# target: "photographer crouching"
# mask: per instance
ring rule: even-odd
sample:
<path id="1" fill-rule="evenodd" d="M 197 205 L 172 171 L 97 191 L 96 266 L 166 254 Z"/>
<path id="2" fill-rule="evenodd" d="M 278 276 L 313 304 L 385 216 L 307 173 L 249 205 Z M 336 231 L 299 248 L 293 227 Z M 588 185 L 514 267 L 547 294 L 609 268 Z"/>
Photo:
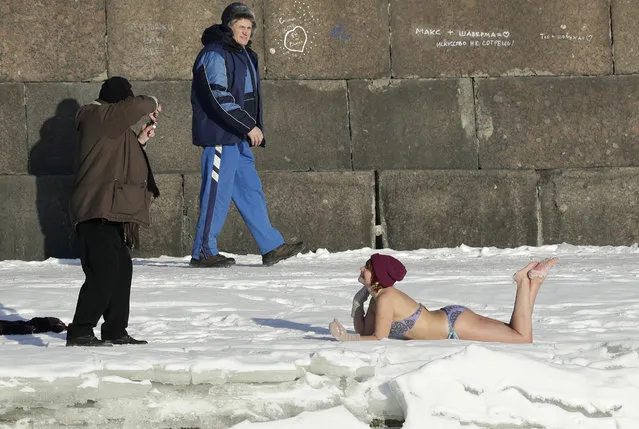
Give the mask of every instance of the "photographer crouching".
<path id="1" fill-rule="evenodd" d="M 71 204 L 71 217 L 77 236 L 82 267 L 86 277 L 80 291 L 73 320 L 68 327 L 66 346 L 109 346 L 113 344 L 146 344 L 146 341 L 133 339 L 127 332 L 132 274 L 132 262 L 129 249 L 139 246 L 139 225 L 149 226 L 151 199 L 160 196 L 144 148 L 150 138 L 154 137 L 156 124 L 161 107 L 156 98 L 142 95 L 134 96 L 130 82 L 122 77 L 112 77 L 103 82 L 100 92 L 99 99 L 78 109 L 75 124 L 80 137 L 75 161 L 76 174 Z M 96 338 L 93 330 L 102 316 L 105 320 L 101 327 L 101 340 Z M 138 133 L 130 129 L 144 117 L 149 119 Z"/>

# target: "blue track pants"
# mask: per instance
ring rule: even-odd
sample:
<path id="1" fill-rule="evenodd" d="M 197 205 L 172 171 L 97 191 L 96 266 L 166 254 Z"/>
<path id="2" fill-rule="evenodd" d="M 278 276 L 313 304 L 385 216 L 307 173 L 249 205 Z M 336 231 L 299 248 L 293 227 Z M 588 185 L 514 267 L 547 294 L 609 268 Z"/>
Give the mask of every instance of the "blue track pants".
<path id="1" fill-rule="evenodd" d="M 256 170 L 254 156 L 247 141 L 243 141 L 237 145 L 224 145 L 205 147 L 202 156 L 202 181 L 200 193 L 200 209 L 192 255 L 193 259 L 200 259 L 201 254 L 205 257 L 218 254 L 217 239 L 227 216 L 231 201 L 233 201 L 257 244 L 261 253 L 264 254 L 284 243 L 284 239 L 278 230 L 271 226 L 268 215 L 265 198 L 260 180 Z"/>

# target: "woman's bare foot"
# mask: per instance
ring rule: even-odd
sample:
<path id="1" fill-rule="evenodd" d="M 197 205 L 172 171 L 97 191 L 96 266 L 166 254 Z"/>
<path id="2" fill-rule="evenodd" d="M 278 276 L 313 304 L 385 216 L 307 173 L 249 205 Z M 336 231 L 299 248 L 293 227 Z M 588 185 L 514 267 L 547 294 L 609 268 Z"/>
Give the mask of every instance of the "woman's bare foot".
<path id="1" fill-rule="evenodd" d="M 530 277 L 529 274 L 530 271 L 536 268 L 539 263 L 538 261 L 533 261 L 527 265 L 519 271 L 517 272 L 512 276 L 516 283 L 523 279 L 527 277 L 526 276 Z"/>
<path id="2" fill-rule="evenodd" d="M 556 257 L 551 257 L 553 258 L 548 258 L 538 263 L 539 264 L 528 272 L 528 277 L 532 279 L 535 278 L 545 278 L 553 265 L 560 259 Z"/>

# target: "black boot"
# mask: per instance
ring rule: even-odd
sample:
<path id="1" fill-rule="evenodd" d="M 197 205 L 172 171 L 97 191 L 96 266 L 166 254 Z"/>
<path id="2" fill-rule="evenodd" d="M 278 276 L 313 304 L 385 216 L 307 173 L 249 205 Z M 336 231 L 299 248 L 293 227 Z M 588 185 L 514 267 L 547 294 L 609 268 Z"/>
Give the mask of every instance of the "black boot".
<path id="1" fill-rule="evenodd" d="M 77 326 L 70 324 L 67 331 L 66 346 L 85 346 L 92 347 L 111 346 L 111 344 L 108 344 L 96 338 L 91 327 Z"/>
<path id="2" fill-rule="evenodd" d="M 304 246 L 302 242 L 297 242 L 293 243 L 284 243 L 276 248 L 262 255 L 263 265 L 267 266 L 271 266 L 277 263 L 282 260 L 289 258 L 296 255 L 303 250 Z"/>
<path id="3" fill-rule="evenodd" d="M 221 254 L 213 255 L 208 257 L 204 257 L 204 255 L 200 253 L 200 259 L 196 259 L 192 258 L 190 262 L 190 267 L 197 267 L 216 268 L 229 267 L 235 264 L 235 259 L 227 257 Z"/>
<path id="4" fill-rule="evenodd" d="M 117 345 L 134 345 L 147 344 L 149 343 L 145 340 L 139 340 L 135 339 L 129 335 L 127 334 L 126 334 L 121 337 L 112 339 L 107 339 L 103 338 L 104 342 L 110 345 L 112 344 Z"/>

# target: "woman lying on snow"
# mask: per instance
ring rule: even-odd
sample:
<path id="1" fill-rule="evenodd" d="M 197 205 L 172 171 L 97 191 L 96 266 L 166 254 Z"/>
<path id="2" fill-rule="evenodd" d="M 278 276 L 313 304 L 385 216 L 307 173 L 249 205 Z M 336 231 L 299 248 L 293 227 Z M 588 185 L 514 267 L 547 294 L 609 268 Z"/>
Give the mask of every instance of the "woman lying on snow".
<path id="1" fill-rule="evenodd" d="M 513 278 L 517 284 L 517 288 L 514 306 L 510 322 L 506 324 L 497 320 L 478 315 L 468 308 L 458 305 L 447 306 L 438 310 L 430 311 L 407 295 L 393 287 L 394 283 L 403 279 L 407 271 L 402 263 L 392 256 L 375 253 L 360 270 L 359 282 L 365 286 L 355 295 L 351 314 L 353 318 L 356 334 L 349 334 L 337 319 L 330 323 L 329 330 L 334 337 L 341 341 L 376 340 L 387 338 L 425 340 L 456 339 L 478 341 L 513 343 L 532 343 L 532 316 L 534 304 L 541 285 L 551 267 L 557 262 L 559 258 L 550 258 L 540 262 L 533 261 L 515 274 Z M 372 300 L 365 315 L 363 305 L 370 293 Z"/>

